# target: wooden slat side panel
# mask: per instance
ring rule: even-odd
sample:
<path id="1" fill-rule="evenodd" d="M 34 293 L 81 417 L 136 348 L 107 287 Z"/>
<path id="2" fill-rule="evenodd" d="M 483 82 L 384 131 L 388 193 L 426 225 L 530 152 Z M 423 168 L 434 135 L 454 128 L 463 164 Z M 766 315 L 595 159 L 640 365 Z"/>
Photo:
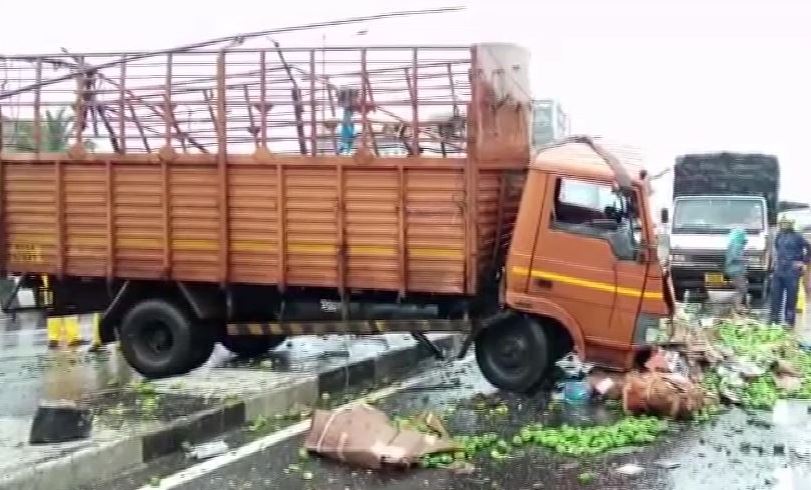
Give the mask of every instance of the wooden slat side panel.
<path id="1" fill-rule="evenodd" d="M 496 230 L 499 218 L 499 201 L 501 189 L 501 170 L 483 170 L 479 172 L 478 188 L 477 211 L 478 251 L 478 272 L 484 272 L 490 267 L 493 257 L 494 242 L 497 235 Z"/>
<path id="2" fill-rule="evenodd" d="M 106 174 L 104 165 L 71 163 L 63 166 L 64 189 L 65 237 L 66 255 L 66 274 L 78 276 L 104 276 L 107 268 L 107 229 Z"/>
<path id="3" fill-rule="evenodd" d="M 478 270 L 482 273 L 487 272 L 492 263 L 493 253 L 496 247 L 504 258 L 508 251 L 517 215 L 526 174 L 522 171 L 510 170 L 498 170 L 491 173 L 483 173 L 480 186 L 479 214 L 480 242 L 480 256 Z M 497 248 L 493 241 L 498 241 Z M 482 194 L 488 198 L 482 199 Z M 499 224 L 499 212 L 501 215 Z M 496 229 L 500 223 L 500 229 Z"/>
<path id="4" fill-rule="evenodd" d="M 285 219 L 287 244 L 286 264 L 288 284 L 304 286 L 337 287 L 337 255 L 338 249 L 336 223 L 337 211 L 337 188 L 335 184 L 337 173 L 334 167 L 322 167 L 320 168 L 290 168 L 285 170 L 284 179 L 286 199 Z"/>
<path id="5" fill-rule="evenodd" d="M 500 237 L 500 246 L 504 253 L 508 251 L 518 213 L 526 176 L 526 170 L 511 170 L 509 171 L 504 171 L 505 187 L 506 194 L 503 212 L 504 214 Z"/>
<path id="6" fill-rule="evenodd" d="M 399 229 L 400 175 L 396 166 L 346 165 L 344 172 L 344 244 L 338 244 L 336 168 L 325 164 L 311 167 L 285 165 L 284 174 L 287 284 L 300 286 L 337 287 L 339 249 L 345 245 L 347 286 L 356 289 L 400 289 Z M 216 166 L 211 163 L 176 163 L 168 165 L 170 270 L 164 269 L 163 175 L 160 163 L 112 163 L 111 185 L 114 271 L 117 277 L 219 282 L 218 203 Z M 464 293 L 465 273 L 465 192 L 463 168 L 435 168 L 427 165 L 423 168 L 407 167 L 403 170 L 405 264 L 406 290 L 414 292 Z M 243 283 L 274 284 L 280 280 L 277 165 L 271 164 L 234 165 L 229 168 L 229 281 Z M 7 165 L 3 186 L 8 245 L 37 246 L 37 262 L 15 263 L 9 252 L 9 269 L 13 272 L 56 272 L 56 205 L 53 193 L 54 165 L 47 163 L 15 163 Z M 106 169 L 102 162 L 64 163 L 64 191 L 66 272 L 71 275 L 104 276 L 107 270 Z M 479 192 L 483 216 L 476 218 L 481 229 L 492 235 L 494 178 L 484 174 Z M 488 238 L 484 237 L 479 251 L 485 253 Z"/>
<path id="7" fill-rule="evenodd" d="M 464 293 L 465 251 L 464 200 L 465 192 L 463 170 L 427 169 L 407 169 L 406 174 L 406 217 L 407 231 L 406 235 L 408 266 L 408 290 L 418 292 Z"/>
<path id="8" fill-rule="evenodd" d="M 55 273 L 57 268 L 56 217 L 56 202 L 54 192 L 54 164 L 50 163 L 29 164 L 4 162 L 4 180 L 2 184 L 3 201 L 5 206 L 4 216 L 7 251 L 6 264 L 9 272 L 20 273 Z"/>
<path id="9" fill-rule="evenodd" d="M 349 287 L 369 289 L 396 290 L 399 284 L 398 227 L 398 169 L 355 169 L 349 168 L 344 171 L 345 197 L 345 236 L 347 251 L 347 282 Z"/>
<path id="10" fill-rule="evenodd" d="M 117 275 L 123 278 L 157 279 L 164 277 L 163 264 L 163 251 L 164 245 L 162 199 L 162 175 L 160 166 L 154 164 L 134 165 L 118 164 L 113 166 L 113 210 L 115 270 Z"/>
<path id="11" fill-rule="evenodd" d="M 171 232 L 171 274 L 174 279 L 188 281 L 217 281 L 219 270 L 219 238 L 218 175 L 216 167 L 209 165 L 171 165 L 169 169 L 169 225 Z"/>
<path id="12" fill-rule="evenodd" d="M 230 280 L 234 282 L 261 284 L 275 284 L 279 277 L 278 263 L 277 182 L 277 171 L 276 166 L 264 166 L 231 167 L 228 181 L 229 217 L 229 260 Z"/>

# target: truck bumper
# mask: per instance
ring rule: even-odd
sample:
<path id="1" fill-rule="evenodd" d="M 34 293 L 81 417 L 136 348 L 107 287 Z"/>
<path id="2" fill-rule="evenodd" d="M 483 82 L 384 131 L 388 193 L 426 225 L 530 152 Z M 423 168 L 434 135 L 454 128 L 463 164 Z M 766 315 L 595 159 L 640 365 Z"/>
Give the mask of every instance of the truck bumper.
<path id="1" fill-rule="evenodd" d="M 706 268 L 696 268 L 671 266 L 671 275 L 674 287 L 677 291 L 682 290 L 702 290 L 711 289 L 716 290 L 733 289 L 731 284 L 708 286 L 705 282 L 705 275 L 708 273 L 717 273 L 718 269 Z M 752 269 L 747 271 L 747 276 L 749 283 L 749 291 L 757 293 L 762 292 L 766 286 L 769 274 L 765 269 Z"/>

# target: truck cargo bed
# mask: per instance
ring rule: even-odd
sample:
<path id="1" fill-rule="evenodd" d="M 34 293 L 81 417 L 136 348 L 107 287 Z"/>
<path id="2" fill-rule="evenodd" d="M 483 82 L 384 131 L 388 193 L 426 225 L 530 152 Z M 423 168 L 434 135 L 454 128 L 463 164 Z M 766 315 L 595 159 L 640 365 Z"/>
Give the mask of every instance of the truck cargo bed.
<path id="1" fill-rule="evenodd" d="M 3 114 L 18 114 L 13 121 L 6 117 L 0 155 L 2 251 L 4 270 L 10 273 L 126 279 L 145 279 L 381 290 L 428 293 L 469 294 L 476 291 L 482 273 L 492 267 L 512 227 L 529 154 L 524 51 L 505 45 L 482 46 L 422 54 L 416 47 L 397 51 L 405 59 L 371 62 L 379 52 L 359 47 L 353 62 L 341 61 L 335 73 L 313 75 L 315 62 L 326 55 L 318 50 L 291 50 L 285 58 L 274 50 L 171 54 L 151 61 L 109 62 L 121 56 L 81 57 L 84 68 L 73 66 L 67 80 L 15 86 L 0 95 Z M 44 118 L 54 115 L 47 107 L 79 107 L 78 116 L 60 151 L 45 151 Z M 350 138 L 351 149 L 339 149 L 347 140 L 336 133 L 337 117 L 345 109 L 359 132 Z M 53 57 L 32 57 L 15 63 L 34 80 L 43 80 L 42 66 Z M 426 116 L 426 107 L 446 107 L 453 116 L 439 120 Z M 508 83 L 494 83 L 506 63 L 517 67 Z M 355 87 L 351 93 L 329 81 L 343 77 L 341 87 Z M 32 128 L 23 143 L 23 125 Z"/>

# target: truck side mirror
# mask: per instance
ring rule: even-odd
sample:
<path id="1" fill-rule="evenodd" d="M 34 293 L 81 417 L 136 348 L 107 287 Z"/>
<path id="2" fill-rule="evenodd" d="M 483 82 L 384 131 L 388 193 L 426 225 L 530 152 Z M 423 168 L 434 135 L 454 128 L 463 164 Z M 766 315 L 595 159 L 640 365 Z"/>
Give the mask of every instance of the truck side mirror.
<path id="1" fill-rule="evenodd" d="M 660 212 L 660 220 L 662 224 L 667 224 L 669 221 L 669 210 L 666 208 L 662 208 Z"/>

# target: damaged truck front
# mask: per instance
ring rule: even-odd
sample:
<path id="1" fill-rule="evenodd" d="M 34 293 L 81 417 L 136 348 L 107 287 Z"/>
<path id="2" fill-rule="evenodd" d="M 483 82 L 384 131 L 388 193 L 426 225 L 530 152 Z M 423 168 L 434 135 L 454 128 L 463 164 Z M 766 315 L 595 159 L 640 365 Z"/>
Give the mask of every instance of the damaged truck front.
<path id="1" fill-rule="evenodd" d="M 0 157 L 0 250 L 3 272 L 20 276 L 19 287 L 34 288 L 40 306 L 52 316 L 102 311 L 101 333 L 104 341 L 118 340 L 129 364 L 147 377 L 173 376 L 197 368 L 208 358 L 216 341 L 241 356 L 261 355 L 290 335 L 410 333 L 430 347 L 427 331 L 465 332 L 487 379 L 499 388 L 526 393 L 539 385 L 554 361 L 574 348 L 588 361 L 624 370 L 660 336 L 662 322 L 673 311 L 669 288 L 657 255 L 645 172 L 625 164 L 587 137 L 572 138 L 541 150 L 530 164 L 528 52 L 508 44 L 484 44 L 467 47 L 229 49 L 181 51 L 151 55 L 126 53 L 9 57 L 5 61 L 25 76 L 7 80 L 0 98 L 0 109 L 33 130 L 3 136 Z M 47 107 L 74 110 L 76 123 L 58 152 L 44 145 Z"/>

